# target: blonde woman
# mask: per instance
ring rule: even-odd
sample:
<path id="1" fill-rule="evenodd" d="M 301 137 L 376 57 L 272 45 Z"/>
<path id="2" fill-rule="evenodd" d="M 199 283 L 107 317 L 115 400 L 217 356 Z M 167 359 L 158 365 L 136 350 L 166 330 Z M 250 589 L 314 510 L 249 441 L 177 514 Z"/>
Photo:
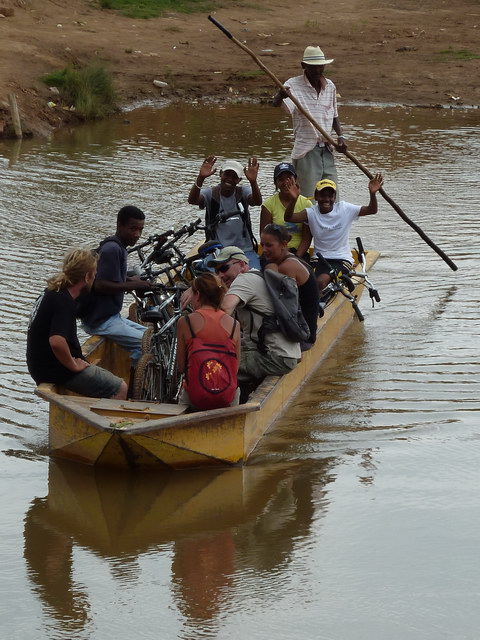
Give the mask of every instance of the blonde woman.
<path id="1" fill-rule="evenodd" d="M 30 316 L 27 338 L 27 363 L 29 372 L 36 383 L 54 383 L 85 396 L 125 399 L 127 394 L 127 385 L 123 380 L 104 369 L 90 364 L 84 359 L 77 336 L 76 317 L 77 298 L 91 289 L 96 274 L 97 258 L 91 251 L 82 249 L 73 249 L 65 257 L 61 272 L 47 281 L 47 288 L 37 300 Z"/>

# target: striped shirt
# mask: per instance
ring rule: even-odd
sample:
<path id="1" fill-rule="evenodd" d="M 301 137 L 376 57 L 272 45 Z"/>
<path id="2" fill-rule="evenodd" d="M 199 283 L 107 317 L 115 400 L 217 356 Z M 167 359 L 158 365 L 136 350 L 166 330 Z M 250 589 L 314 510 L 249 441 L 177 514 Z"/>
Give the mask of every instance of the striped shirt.
<path id="1" fill-rule="evenodd" d="M 318 123 L 328 134 L 332 130 L 333 118 L 338 117 L 336 97 L 336 88 L 333 82 L 326 77 L 326 87 L 319 94 L 304 75 L 291 78 L 286 81 L 285 85 L 300 104 Z M 290 98 L 284 98 L 283 104 L 287 111 L 291 114 L 295 137 L 292 155 L 292 159 L 298 159 L 303 157 L 319 143 L 321 144 L 325 142 L 322 136 L 313 126 L 299 111 Z"/>

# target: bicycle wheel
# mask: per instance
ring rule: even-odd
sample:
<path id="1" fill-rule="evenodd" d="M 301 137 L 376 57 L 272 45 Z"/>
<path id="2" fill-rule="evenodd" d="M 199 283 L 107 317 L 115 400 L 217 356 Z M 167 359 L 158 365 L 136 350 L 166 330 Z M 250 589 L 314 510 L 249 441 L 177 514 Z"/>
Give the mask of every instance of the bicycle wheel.
<path id="1" fill-rule="evenodd" d="M 130 304 L 128 311 L 128 319 L 134 322 L 140 322 L 138 317 L 137 308 L 137 304 L 138 303 L 134 302 Z"/>
<path id="2" fill-rule="evenodd" d="M 151 352 L 152 350 L 152 337 L 154 333 L 154 328 L 151 326 L 147 328 L 147 329 L 143 334 L 141 346 L 143 354 L 147 354 Z"/>
<path id="3" fill-rule="evenodd" d="M 128 319 L 138 324 L 145 326 L 149 324 L 142 321 L 140 316 L 143 311 L 137 304 L 138 303 L 134 302 L 129 306 L 128 315 Z"/>
<path id="4" fill-rule="evenodd" d="M 141 357 L 136 367 L 132 389 L 132 399 L 135 400 L 162 402 L 164 401 L 164 391 L 163 387 L 164 381 L 164 371 L 160 362 L 156 359 L 152 353 L 144 353 Z"/>

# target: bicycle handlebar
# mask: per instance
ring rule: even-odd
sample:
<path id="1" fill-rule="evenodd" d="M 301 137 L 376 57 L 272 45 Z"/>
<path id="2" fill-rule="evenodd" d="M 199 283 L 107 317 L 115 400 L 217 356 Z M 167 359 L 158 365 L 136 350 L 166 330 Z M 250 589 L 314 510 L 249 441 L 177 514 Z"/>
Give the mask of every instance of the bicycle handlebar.
<path id="1" fill-rule="evenodd" d="M 177 240 L 184 235 L 192 236 L 197 230 L 203 230 L 206 228 L 201 224 L 203 219 L 199 218 L 188 225 L 184 225 L 176 231 L 170 230 L 160 234 L 153 234 L 145 241 L 127 249 L 128 253 L 134 253 L 147 246 L 158 242 L 162 240 L 164 244 L 157 248 L 162 251 L 168 248 Z M 167 238 L 171 238 L 166 242 Z"/>
<path id="2" fill-rule="evenodd" d="M 320 265 L 325 268 L 328 269 L 328 273 L 330 274 L 335 271 L 334 270 L 330 264 L 321 254 L 321 253 L 318 252 L 315 254 L 317 258 Z"/>

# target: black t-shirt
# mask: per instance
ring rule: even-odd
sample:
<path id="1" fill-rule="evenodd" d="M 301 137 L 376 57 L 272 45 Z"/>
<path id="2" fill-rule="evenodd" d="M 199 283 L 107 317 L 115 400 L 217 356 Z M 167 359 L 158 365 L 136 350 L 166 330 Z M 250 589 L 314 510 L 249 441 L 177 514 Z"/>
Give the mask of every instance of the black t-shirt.
<path id="1" fill-rule="evenodd" d="M 49 343 L 49 338 L 54 335 L 58 335 L 64 337 L 69 347 L 72 357 L 82 357 L 81 347 L 78 340 L 75 315 L 76 311 L 76 302 L 66 289 L 57 292 L 45 290 L 44 294 L 38 298 L 31 313 L 27 337 L 27 363 L 29 372 L 37 384 L 42 382 L 63 383 L 77 374 L 69 370 L 61 364 L 54 354 Z"/>
<path id="2" fill-rule="evenodd" d="M 125 282 L 127 270 L 127 249 L 121 244 L 120 239 L 115 238 L 106 242 L 100 248 L 96 279 L 117 282 Z M 121 312 L 124 298 L 124 293 L 120 292 L 112 294 L 97 294 L 94 290 L 90 303 L 91 305 L 86 313 L 81 317 L 85 324 L 93 328 L 108 318 Z"/>

